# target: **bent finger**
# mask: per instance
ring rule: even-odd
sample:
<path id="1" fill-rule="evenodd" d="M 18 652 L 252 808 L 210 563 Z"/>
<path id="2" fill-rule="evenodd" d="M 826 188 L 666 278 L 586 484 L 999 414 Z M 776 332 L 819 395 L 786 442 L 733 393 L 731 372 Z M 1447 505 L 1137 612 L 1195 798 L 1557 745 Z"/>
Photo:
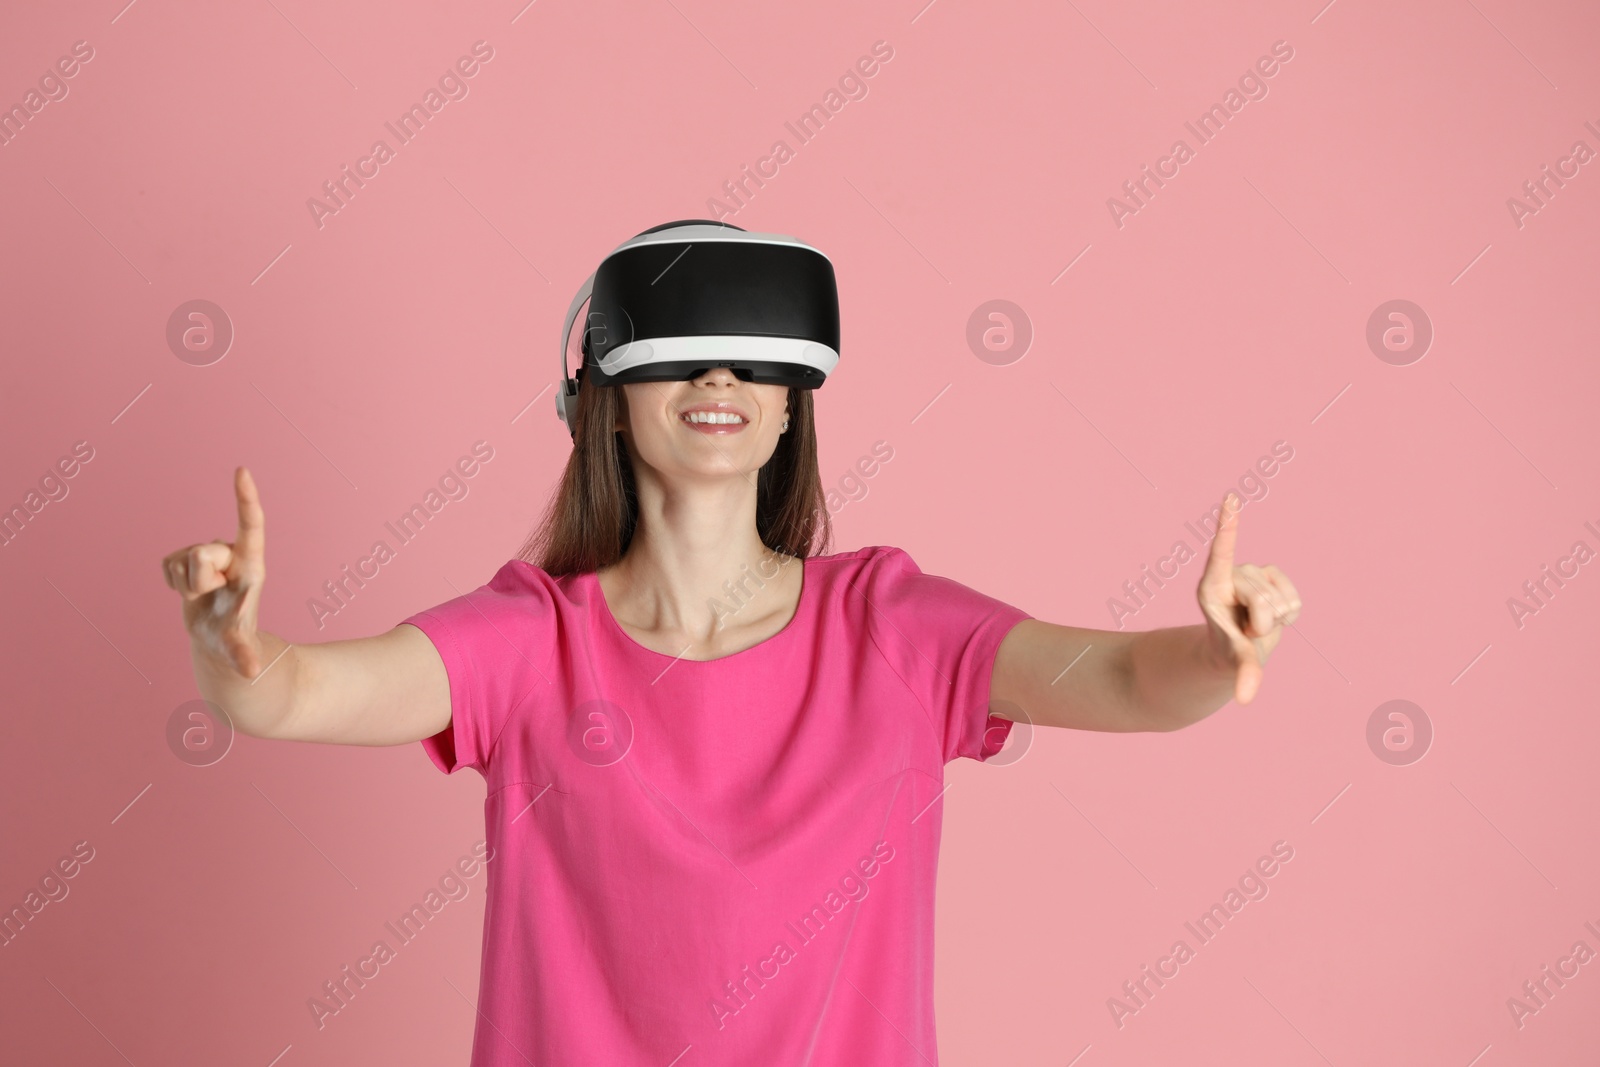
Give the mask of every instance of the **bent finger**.
<path id="1" fill-rule="evenodd" d="M 1288 576 L 1277 566 L 1269 564 L 1262 568 L 1264 574 L 1284 598 L 1289 615 L 1288 621 L 1292 622 L 1299 614 L 1303 604 L 1300 594 Z"/>
<path id="2" fill-rule="evenodd" d="M 227 573 L 232 563 L 234 552 L 225 542 L 210 542 L 193 547 L 190 552 L 191 589 L 197 595 L 203 595 L 227 584 Z"/>

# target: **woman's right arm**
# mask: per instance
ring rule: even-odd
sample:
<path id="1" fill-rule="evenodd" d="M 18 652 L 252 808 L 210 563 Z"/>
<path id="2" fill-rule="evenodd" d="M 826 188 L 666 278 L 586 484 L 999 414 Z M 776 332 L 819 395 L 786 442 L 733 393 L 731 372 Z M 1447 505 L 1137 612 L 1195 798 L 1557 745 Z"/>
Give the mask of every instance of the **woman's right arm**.
<path id="1" fill-rule="evenodd" d="M 237 732 L 264 738 L 361 745 L 396 745 L 417 741 L 442 731 L 451 721 L 450 683 L 443 661 L 427 635 L 406 623 L 374 637 L 294 645 L 255 627 L 264 573 L 264 516 L 254 483 L 245 467 L 234 471 L 239 527 L 234 544 L 216 541 L 176 550 L 162 560 L 166 583 L 183 597 L 183 621 L 190 635 L 195 680 L 202 697 L 225 710 Z"/>

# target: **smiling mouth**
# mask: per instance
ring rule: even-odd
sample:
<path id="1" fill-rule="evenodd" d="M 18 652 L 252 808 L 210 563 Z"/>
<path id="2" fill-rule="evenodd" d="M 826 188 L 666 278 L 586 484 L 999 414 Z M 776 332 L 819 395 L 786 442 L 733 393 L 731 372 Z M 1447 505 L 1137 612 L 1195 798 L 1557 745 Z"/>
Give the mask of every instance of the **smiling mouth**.
<path id="1" fill-rule="evenodd" d="M 746 424 L 746 420 L 734 412 L 708 411 L 696 411 L 682 414 L 679 420 L 694 425 L 721 426 L 729 426 L 734 425 L 741 426 Z"/>

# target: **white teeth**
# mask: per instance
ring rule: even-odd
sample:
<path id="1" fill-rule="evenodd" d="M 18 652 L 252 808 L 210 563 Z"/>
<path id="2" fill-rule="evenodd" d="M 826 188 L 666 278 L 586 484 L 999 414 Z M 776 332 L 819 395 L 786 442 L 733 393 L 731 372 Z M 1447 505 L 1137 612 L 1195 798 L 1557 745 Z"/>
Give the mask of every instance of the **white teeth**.
<path id="1" fill-rule="evenodd" d="M 683 416 L 686 421 L 694 423 L 715 424 L 737 424 L 746 421 L 735 414 L 726 412 L 718 412 L 696 411 Z"/>

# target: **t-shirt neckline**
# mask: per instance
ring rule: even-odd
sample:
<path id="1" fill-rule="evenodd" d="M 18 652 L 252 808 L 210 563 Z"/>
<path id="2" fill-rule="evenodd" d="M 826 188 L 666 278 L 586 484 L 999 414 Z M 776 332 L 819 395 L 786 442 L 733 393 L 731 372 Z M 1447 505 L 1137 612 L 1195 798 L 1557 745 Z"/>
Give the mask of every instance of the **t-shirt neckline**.
<path id="1" fill-rule="evenodd" d="M 612 613 L 599 581 L 597 571 L 589 571 L 584 576 L 589 585 L 590 593 L 603 626 L 626 646 L 648 656 L 668 661 L 707 665 L 721 663 L 755 653 L 759 650 L 778 644 L 800 626 L 802 615 L 808 610 L 812 593 L 813 577 L 809 572 L 809 565 L 814 556 L 800 557 L 802 586 L 794 614 L 778 632 L 747 648 L 708 660 L 690 660 L 652 649 L 640 643 L 623 629 Z"/>

